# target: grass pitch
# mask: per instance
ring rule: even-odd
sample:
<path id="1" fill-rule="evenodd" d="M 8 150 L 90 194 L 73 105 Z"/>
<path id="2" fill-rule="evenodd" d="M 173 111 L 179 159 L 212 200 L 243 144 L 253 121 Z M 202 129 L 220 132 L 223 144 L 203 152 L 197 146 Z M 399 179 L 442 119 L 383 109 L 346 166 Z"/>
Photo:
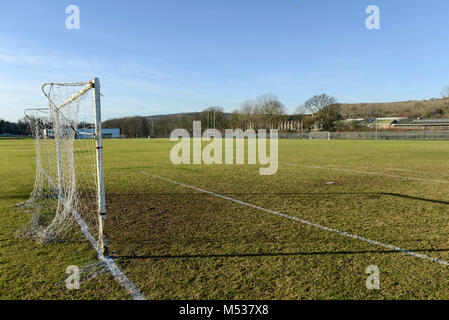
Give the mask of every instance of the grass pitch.
<path id="1" fill-rule="evenodd" d="M 106 228 L 110 241 L 110 250 L 120 268 L 148 299 L 449 299 L 449 271 L 447 266 L 408 255 L 310 226 L 148 176 L 141 172 L 147 172 L 339 230 L 443 260 L 449 262 L 449 141 L 355 141 L 279 140 L 279 170 L 275 176 L 259 176 L 259 165 L 172 165 L 169 159 L 172 143 L 163 139 L 143 140 L 106 140 L 104 148 L 108 218 Z M 95 259 L 95 253 L 86 242 L 69 243 L 37 244 L 31 240 L 14 238 L 14 231 L 27 222 L 28 216 L 11 206 L 27 199 L 34 183 L 33 140 L 0 140 L 0 158 L 3 164 L 0 170 L 0 299 L 128 299 L 128 295 L 110 274 L 103 274 L 81 285 L 80 290 L 67 290 L 64 285 L 65 270 L 68 265 L 86 266 Z M 365 288 L 366 268 L 374 264 L 380 268 L 380 290 L 369 290 Z"/>

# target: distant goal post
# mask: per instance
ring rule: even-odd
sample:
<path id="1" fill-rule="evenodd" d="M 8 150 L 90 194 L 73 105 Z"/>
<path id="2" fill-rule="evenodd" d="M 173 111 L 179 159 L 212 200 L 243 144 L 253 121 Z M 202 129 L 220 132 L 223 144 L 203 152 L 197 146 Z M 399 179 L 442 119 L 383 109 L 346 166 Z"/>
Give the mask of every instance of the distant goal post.
<path id="1" fill-rule="evenodd" d="M 107 240 L 104 230 L 106 215 L 106 202 L 104 180 L 103 149 L 101 119 L 101 96 L 99 78 L 85 82 L 63 83 L 45 83 L 41 88 L 48 101 L 48 108 L 26 109 L 25 114 L 30 124 L 36 150 L 36 172 L 35 185 L 29 200 L 22 205 L 31 213 L 31 222 L 19 231 L 19 235 L 32 237 L 41 242 L 48 242 L 68 239 L 81 231 L 96 249 L 100 258 L 108 255 Z"/>

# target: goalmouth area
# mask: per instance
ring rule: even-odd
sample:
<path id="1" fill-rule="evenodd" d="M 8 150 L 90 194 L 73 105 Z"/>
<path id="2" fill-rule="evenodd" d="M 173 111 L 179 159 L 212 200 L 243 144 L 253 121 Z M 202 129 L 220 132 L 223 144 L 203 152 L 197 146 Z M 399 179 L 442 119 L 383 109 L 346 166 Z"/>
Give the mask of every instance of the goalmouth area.
<path id="1" fill-rule="evenodd" d="M 107 217 L 105 224 L 111 258 L 146 299 L 448 299 L 449 217 L 448 213 L 449 173 L 448 141 L 443 141 L 279 139 L 279 170 L 274 176 L 259 176 L 259 166 L 241 165 L 173 165 L 169 159 L 171 147 L 176 143 L 166 139 L 103 140 Z M 96 260 L 96 252 L 83 240 L 38 244 L 31 239 L 14 238 L 15 231 L 27 223 L 29 216 L 12 207 L 16 203 L 27 200 L 34 186 L 33 140 L 0 140 L 2 167 L 0 171 L 2 193 L 0 197 L 1 216 L 0 269 L 0 299 L 131 299 L 129 293 L 107 272 L 84 283 L 79 290 L 67 290 L 64 285 L 67 265 L 86 266 Z M 380 268 L 380 290 L 369 290 L 365 287 L 366 269 L 370 264 Z"/>

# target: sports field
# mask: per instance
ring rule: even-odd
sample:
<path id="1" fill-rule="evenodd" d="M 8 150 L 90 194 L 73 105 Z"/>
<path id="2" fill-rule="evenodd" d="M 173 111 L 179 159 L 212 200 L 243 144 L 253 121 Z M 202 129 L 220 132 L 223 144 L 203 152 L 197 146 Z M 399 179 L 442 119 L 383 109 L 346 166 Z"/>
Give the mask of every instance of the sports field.
<path id="1" fill-rule="evenodd" d="M 279 140 L 279 170 L 275 176 L 259 176 L 259 165 L 173 165 L 170 161 L 170 150 L 174 143 L 164 139 L 104 140 L 107 217 L 106 226 L 111 254 L 120 268 L 147 299 L 449 299 L 449 200 L 449 141 L 367 141 Z M 67 265 L 87 266 L 96 260 L 95 252 L 86 241 L 39 245 L 32 240 L 14 238 L 14 232 L 28 221 L 28 215 L 15 209 L 13 205 L 27 199 L 34 185 L 33 140 L 0 140 L 0 265 L 0 299 L 129 299 L 131 295 L 108 273 L 104 273 L 82 284 L 79 290 L 67 290 L 64 285 Z M 380 290 L 368 290 L 365 285 L 366 269 L 370 264 L 380 268 Z"/>

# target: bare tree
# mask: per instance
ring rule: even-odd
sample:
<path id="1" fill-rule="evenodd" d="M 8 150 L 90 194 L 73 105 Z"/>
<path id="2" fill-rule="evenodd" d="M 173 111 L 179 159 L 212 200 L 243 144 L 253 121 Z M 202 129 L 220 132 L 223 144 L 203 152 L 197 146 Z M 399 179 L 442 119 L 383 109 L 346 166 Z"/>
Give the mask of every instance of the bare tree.
<path id="1" fill-rule="evenodd" d="M 295 114 L 302 115 L 306 114 L 307 112 L 306 108 L 305 108 L 304 104 L 300 105 L 295 109 Z"/>
<path id="2" fill-rule="evenodd" d="M 222 107 L 218 106 L 211 106 L 201 111 L 200 115 L 200 119 L 204 128 L 212 128 L 219 129 L 221 128 L 223 124 L 222 124 L 224 116 L 224 110 Z"/>
<path id="3" fill-rule="evenodd" d="M 241 105 L 238 112 L 242 115 L 248 117 L 252 114 L 253 114 L 254 105 L 254 101 L 250 100 L 247 100 Z"/>
<path id="4" fill-rule="evenodd" d="M 326 107 L 331 105 L 336 104 L 337 101 L 335 97 L 329 96 L 326 94 L 319 94 L 321 95 L 316 95 L 311 98 L 304 103 L 304 108 L 310 112 L 314 115 L 325 108 Z"/>
<path id="5" fill-rule="evenodd" d="M 449 98 L 449 86 L 447 86 L 443 88 L 442 95 L 443 98 Z"/>
<path id="6" fill-rule="evenodd" d="M 264 123 L 265 128 L 269 129 L 273 128 L 277 128 L 282 118 L 285 113 L 285 106 L 279 101 L 278 97 L 274 94 L 264 94 L 257 97 L 255 102 L 256 112 L 259 111 L 261 119 Z"/>
<path id="7" fill-rule="evenodd" d="M 238 112 L 240 118 L 245 130 L 248 128 L 250 122 L 254 121 L 254 114 L 255 110 L 254 101 L 250 100 L 247 100 L 242 104 L 237 112 Z"/>

